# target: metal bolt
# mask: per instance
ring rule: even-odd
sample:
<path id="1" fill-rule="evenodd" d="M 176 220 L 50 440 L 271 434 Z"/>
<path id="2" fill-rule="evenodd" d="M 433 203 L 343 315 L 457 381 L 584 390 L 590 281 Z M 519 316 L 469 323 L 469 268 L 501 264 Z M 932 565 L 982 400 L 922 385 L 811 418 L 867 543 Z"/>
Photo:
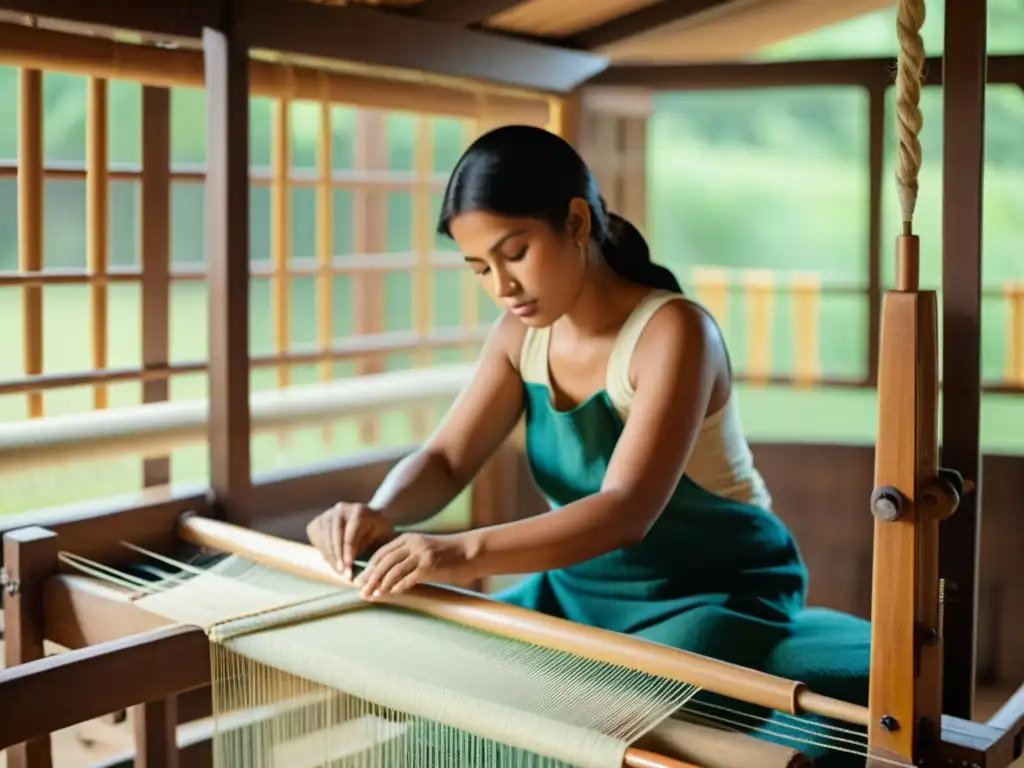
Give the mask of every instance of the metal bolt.
<path id="1" fill-rule="evenodd" d="M 873 515 L 879 519 L 888 522 L 894 521 L 900 516 L 902 509 L 902 497 L 897 489 L 887 486 L 882 486 L 874 490 L 871 499 L 871 507 Z"/>
<path id="2" fill-rule="evenodd" d="M 894 717 L 890 715 L 884 715 L 880 720 L 880 726 L 885 730 L 891 732 L 898 730 L 899 726 L 898 723 Z"/>
<path id="3" fill-rule="evenodd" d="M 11 577 L 9 573 L 6 569 L 0 569 L 0 586 L 7 595 L 13 597 L 18 595 L 20 591 L 20 584 L 18 580 Z"/>

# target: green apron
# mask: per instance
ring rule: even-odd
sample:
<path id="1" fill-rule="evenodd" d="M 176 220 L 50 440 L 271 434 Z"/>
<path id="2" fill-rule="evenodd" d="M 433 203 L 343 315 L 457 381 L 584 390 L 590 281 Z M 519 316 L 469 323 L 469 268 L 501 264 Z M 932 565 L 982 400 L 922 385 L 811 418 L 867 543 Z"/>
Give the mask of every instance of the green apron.
<path id="1" fill-rule="evenodd" d="M 804 682 L 818 692 L 866 704 L 868 655 L 867 622 L 820 609 L 804 609 L 808 576 L 796 543 L 782 522 L 768 510 L 708 493 L 684 476 L 662 514 L 641 543 L 613 551 L 572 566 L 533 575 L 495 595 L 497 599 L 583 624 L 596 626 Z M 525 381 L 526 454 L 534 481 L 553 509 L 599 492 L 624 424 L 605 389 L 568 411 L 555 410 L 546 385 Z M 793 719 L 702 691 L 686 708 L 750 726 L 754 735 L 796 748 L 818 760 L 823 750 L 784 738 L 789 735 L 815 740 L 815 736 L 784 727 L 795 725 Z M 829 752 L 826 766 L 857 765 L 847 754 Z M 720 710 L 719 705 L 753 714 L 757 721 Z"/>

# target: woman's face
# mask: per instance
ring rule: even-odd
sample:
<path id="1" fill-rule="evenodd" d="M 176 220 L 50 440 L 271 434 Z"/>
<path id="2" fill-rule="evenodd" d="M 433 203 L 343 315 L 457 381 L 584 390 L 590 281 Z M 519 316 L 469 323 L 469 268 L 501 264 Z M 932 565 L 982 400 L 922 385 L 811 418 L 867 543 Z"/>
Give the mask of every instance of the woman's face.
<path id="1" fill-rule="evenodd" d="M 534 219 L 504 217 L 485 212 L 468 212 L 452 218 L 449 228 L 467 263 L 478 277 L 493 300 L 502 308 L 516 315 L 528 326 L 543 327 L 552 324 L 572 307 L 584 280 L 587 256 L 586 244 L 590 233 L 589 209 L 583 200 L 575 199 L 571 205 L 568 225 L 563 233 L 555 231 L 545 222 Z"/>

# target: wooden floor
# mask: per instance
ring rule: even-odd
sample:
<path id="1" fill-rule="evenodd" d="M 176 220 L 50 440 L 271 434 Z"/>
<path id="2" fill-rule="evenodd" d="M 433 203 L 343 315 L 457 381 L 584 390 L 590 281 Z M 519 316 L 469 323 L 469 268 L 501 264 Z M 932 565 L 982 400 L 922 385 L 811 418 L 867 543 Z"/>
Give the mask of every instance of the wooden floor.
<path id="1" fill-rule="evenodd" d="M 132 724 L 130 716 L 122 723 L 114 723 L 112 715 L 78 725 L 53 734 L 52 738 L 53 762 L 54 768 L 90 768 L 97 763 L 130 753 L 132 749 Z M 1013 692 L 1012 690 L 982 689 L 977 694 L 977 720 L 985 720 L 1001 706 Z M 7 762 L 5 754 L 0 753 L 0 768 L 6 768 Z M 0 651 L 0 667 L 4 656 Z"/>

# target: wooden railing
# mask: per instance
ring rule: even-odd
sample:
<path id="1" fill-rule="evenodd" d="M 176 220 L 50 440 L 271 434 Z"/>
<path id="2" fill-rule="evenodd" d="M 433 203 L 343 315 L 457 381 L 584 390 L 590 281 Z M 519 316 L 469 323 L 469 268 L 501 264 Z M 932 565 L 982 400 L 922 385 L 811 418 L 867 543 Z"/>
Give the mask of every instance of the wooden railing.
<path id="1" fill-rule="evenodd" d="M 692 268 L 683 285 L 715 316 L 733 351 L 733 366 L 738 378 L 750 385 L 783 384 L 804 387 L 838 386 L 874 387 L 867 359 L 859 362 L 847 346 L 864 342 L 866 324 L 846 323 L 840 312 L 829 313 L 827 305 L 839 297 L 849 297 L 866 310 L 870 292 L 866 286 L 823 282 L 816 273 L 737 269 L 704 266 Z M 1001 317 L 986 311 L 986 332 L 1001 336 L 1002 355 L 999 367 L 988 364 L 989 373 L 983 389 L 994 392 L 1024 392 L 1024 283 L 1011 282 L 1001 287 L 989 287 L 982 290 L 985 311 L 1001 304 Z M 826 345 L 831 345 L 850 373 L 835 375 L 823 359 Z"/>
<path id="2" fill-rule="evenodd" d="M 181 162 L 172 134 L 183 122 L 171 112 L 190 100 L 201 108 L 191 121 L 202 124 L 203 61 L 197 50 L 157 48 L 0 23 L 0 66 L 17 64 L 17 93 L 0 94 L 18 110 L 18 158 L 0 158 L 0 179 L 17 183 L 17 265 L 2 252 L 15 241 L 0 242 L 0 304 L 6 304 L 0 380 L 0 515 L 55 503 L 205 480 L 207 445 L 207 321 L 203 235 L 202 205 L 181 206 L 182 199 L 202 200 L 206 178 L 204 162 Z M 280 457 L 306 438 L 298 463 L 306 466 L 344 454 L 421 441 L 461 388 L 493 317 L 478 280 L 433 232 L 438 205 L 453 159 L 478 132 L 509 121 L 544 125 L 554 117 L 551 97 L 459 82 L 411 83 L 368 72 L 324 71 L 254 59 L 251 76 L 252 123 L 270 139 L 254 147 L 250 167 L 252 440 L 254 447 L 253 476 L 281 468 Z M 84 87 L 85 151 L 78 160 L 50 158 L 54 134 L 44 135 L 44 71 L 81 76 Z M 125 136 L 125 114 L 112 108 L 114 79 L 127 79 L 138 92 L 138 160 L 115 163 L 114 135 Z M 84 187 L 84 229 L 74 233 L 84 245 L 81 263 L 60 250 L 69 223 L 53 190 L 75 197 L 71 183 Z M 136 235 L 132 258 L 113 258 L 118 223 Z M 126 187 L 135 193 L 137 212 L 115 202 Z M 65 337 L 86 340 L 71 356 Z M 76 388 L 89 394 L 73 403 Z"/>
<path id="3" fill-rule="evenodd" d="M 208 425 L 208 403 L 204 400 L 189 400 L 98 411 L 0 425 L 0 479 L 7 475 L 78 462 L 133 456 L 164 456 L 179 447 L 206 441 Z M 378 374 L 257 393 L 251 399 L 252 433 L 282 433 L 305 427 L 326 427 L 343 419 L 364 418 L 404 408 L 449 404 L 469 382 L 474 366 L 463 364 Z"/>

